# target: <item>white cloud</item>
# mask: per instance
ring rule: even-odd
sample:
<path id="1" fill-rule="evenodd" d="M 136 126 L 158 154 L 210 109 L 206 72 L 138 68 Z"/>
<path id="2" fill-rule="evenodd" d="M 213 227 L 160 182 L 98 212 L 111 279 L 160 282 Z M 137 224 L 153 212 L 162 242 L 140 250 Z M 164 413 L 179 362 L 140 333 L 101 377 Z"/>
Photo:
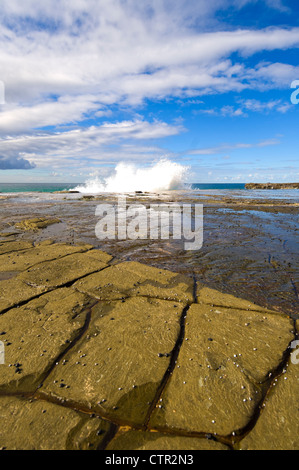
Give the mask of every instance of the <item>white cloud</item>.
<path id="1" fill-rule="evenodd" d="M 247 78 L 250 82 L 255 81 L 259 88 L 267 88 L 272 87 L 279 88 L 289 88 L 291 84 L 295 77 L 299 77 L 299 66 L 295 66 L 287 64 L 281 63 L 267 63 L 264 62 L 257 64 L 256 68 L 246 71 Z"/>
<path id="2" fill-rule="evenodd" d="M 0 116 L 0 132 L 2 135 L 8 133 L 19 132 L 27 129 L 31 129 L 70 123 L 80 121 L 87 117 L 87 114 L 94 110 L 98 110 L 100 106 L 96 101 L 94 96 L 64 96 L 55 101 L 45 101 L 32 106 L 9 105 L 5 106 Z"/>
<path id="3" fill-rule="evenodd" d="M 135 161 L 141 157 L 145 160 L 151 161 L 153 157 L 160 157 L 164 152 L 156 147 L 143 147 L 142 141 L 150 139 L 157 139 L 177 134 L 185 130 L 182 126 L 172 126 L 160 121 L 149 122 L 148 121 L 124 121 L 116 123 L 106 123 L 102 125 L 62 132 L 33 134 L 2 138 L 0 140 L 0 155 L 5 155 L 7 159 L 24 158 L 29 165 L 44 167 L 52 166 L 54 168 L 72 166 L 75 162 L 78 167 L 89 165 L 95 165 L 99 163 L 116 162 L 121 161 L 125 156 L 127 160 Z"/>
<path id="4" fill-rule="evenodd" d="M 261 147 L 265 147 L 275 145 L 279 145 L 280 141 L 277 139 L 270 139 L 256 143 L 242 143 L 228 144 L 224 144 L 217 146 L 208 148 L 196 149 L 187 152 L 191 155 L 211 155 L 220 154 L 228 150 L 233 150 L 248 149 Z"/>
<path id="5" fill-rule="evenodd" d="M 244 109 L 249 111 L 263 113 L 267 113 L 275 111 L 275 112 L 284 113 L 291 109 L 292 109 L 292 107 L 290 103 L 285 102 L 281 100 L 271 100 L 263 102 L 255 99 L 247 99 L 249 100 L 240 101 L 240 104 L 243 108 Z"/>
<path id="6" fill-rule="evenodd" d="M 290 66 L 285 65 L 286 71 L 282 70 L 283 64 L 269 64 L 256 70 L 246 70 L 243 64 L 233 64 L 227 59 L 234 51 L 247 56 L 261 51 L 299 47 L 299 28 L 286 29 L 274 28 L 263 30 L 242 30 L 199 33 L 189 24 L 197 20 L 203 21 L 218 7 L 228 5 L 225 1 L 212 2 L 200 1 L 195 2 L 175 1 L 170 9 L 170 1 L 138 2 L 103 1 L 85 0 L 72 2 L 45 0 L 36 9 L 36 1 L 26 0 L 22 2 L 12 0 L 5 3 L 1 12 L 0 43 L 1 78 L 6 84 L 7 102 L 22 106 L 29 105 L 34 114 L 33 106 L 40 106 L 40 101 L 52 94 L 63 96 L 92 95 L 95 102 L 106 104 L 125 102 L 135 104 L 149 97 L 163 97 L 173 94 L 177 96 L 214 91 L 240 90 L 251 85 L 246 82 L 260 81 L 280 78 L 285 84 L 285 76 L 290 74 Z M 26 30 L 26 22 L 19 22 L 19 15 L 25 16 L 29 11 L 36 22 L 42 22 L 48 19 L 48 29 L 33 28 Z M 8 28 L 15 21 L 15 29 Z"/>
<path id="7" fill-rule="evenodd" d="M 290 103 L 280 100 L 271 100 L 262 102 L 262 101 L 255 99 L 248 99 L 246 100 L 238 100 L 238 107 L 231 105 L 227 105 L 220 108 L 200 109 L 195 111 L 196 114 L 205 114 L 213 116 L 236 117 L 248 117 L 248 112 L 252 112 L 259 113 L 268 114 L 271 112 L 278 112 L 283 114 L 294 108 Z"/>
<path id="8" fill-rule="evenodd" d="M 69 156 L 93 157 L 106 142 L 117 144 L 122 137 L 136 140 L 158 138 L 181 132 L 182 128 L 161 123 L 136 122 L 91 127 L 78 131 L 72 130 L 62 131 L 62 127 L 69 123 L 74 127 L 89 118 L 111 115 L 112 106 L 138 106 L 146 99 L 163 99 L 170 96 L 195 98 L 206 93 L 217 93 L 267 87 L 288 86 L 291 79 L 299 77 L 299 68 L 286 64 L 261 63 L 254 66 L 246 66 L 246 58 L 258 52 L 299 47 L 299 28 L 283 28 L 224 30 L 215 30 L 219 24 L 215 17 L 216 10 L 229 7 L 238 9 L 256 0 L 233 1 L 223 0 L 141 0 L 44 0 L 40 2 L 33 0 L 11 0 L 0 5 L 0 79 L 5 83 L 6 103 L 0 110 L 0 154 L 5 158 L 15 158 L 14 151 L 39 165 L 55 163 Z M 222 107 L 222 115 L 241 116 L 245 114 L 243 108 Z M 268 6 L 286 12 L 283 2 L 278 0 L 267 0 Z M 41 133 L 36 130 L 52 126 L 61 132 Z M 287 109 L 286 103 L 281 103 L 277 110 L 284 113 Z M 235 53 L 243 58 L 233 60 L 230 56 Z M 42 151 L 46 154 L 42 161 Z"/>

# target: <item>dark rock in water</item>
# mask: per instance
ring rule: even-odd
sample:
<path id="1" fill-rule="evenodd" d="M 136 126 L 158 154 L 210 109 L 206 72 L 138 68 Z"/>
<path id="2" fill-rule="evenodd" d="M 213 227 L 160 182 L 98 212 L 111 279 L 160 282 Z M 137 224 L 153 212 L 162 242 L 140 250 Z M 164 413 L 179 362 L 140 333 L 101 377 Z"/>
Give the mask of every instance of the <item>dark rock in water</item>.
<path id="1" fill-rule="evenodd" d="M 73 190 L 63 190 L 61 191 L 54 191 L 53 194 L 79 194 L 80 192 L 81 191 Z"/>
<path id="2" fill-rule="evenodd" d="M 299 189 L 299 183 L 249 183 L 245 185 L 246 190 L 247 189 L 264 189 L 268 190 L 275 189 L 275 190 L 280 189 Z"/>

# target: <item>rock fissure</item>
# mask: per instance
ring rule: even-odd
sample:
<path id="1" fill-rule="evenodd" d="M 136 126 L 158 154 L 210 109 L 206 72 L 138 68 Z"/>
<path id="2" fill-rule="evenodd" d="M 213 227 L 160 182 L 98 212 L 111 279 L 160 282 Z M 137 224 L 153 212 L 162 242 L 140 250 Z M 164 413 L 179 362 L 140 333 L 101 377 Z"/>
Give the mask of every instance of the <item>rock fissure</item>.
<path id="1" fill-rule="evenodd" d="M 189 277 L 130 261 L 117 263 L 104 253 L 87 250 L 83 253 L 70 255 L 34 264 L 34 269 L 24 270 L 9 284 L 4 278 L 0 283 L 3 307 L 15 300 L 15 305 L 2 310 L 0 334 L 9 363 L 1 369 L 0 415 L 9 421 L 11 417 L 5 409 L 16 409 L 25 428 L 29 422 L 44 435 L 47 424 L 43 416 L 52 410 L 58 421 L 49 428 L 52 440 L 57 423 L 64 428 L 64 447 L 69 448 L 80 447 L 103 449 L 155 448 L 155 446 L 218 447 L 236 450 L 257 441 L 253 437 L 269 418 L 269 412 L 280 396 L 280 390 L 290 382 L 296 380 L 296 372 L 290 363 L 290 343 L 298 337 L 295 320 L 279 312 L 266 309 L 249 301 L 206 287 L 197 281 L 193 272 L 193 284 Z M 23 251 L 16 267 L 25 265 L 35 248 L 30 246 L 30 255 Z M 296 415 L 294 406 L 293 412 L 280 418 L 291 424 Z M 15 446 L 4 428 L 4 442 Z M 20 293 L 14 288 L 23 284 L 28 286 Z M 25 448 L 29 437 L 18 441 Z M 295 441 L 289 436 L 287 445 L 294 446 Z M 36 254 L 40 260 L 42 247 L 38 246 Z M 52 253 L 46 248 L 45 257 Z M 39 287 L 47 292 L 38 292 Z"/>
<path id="2" fill-rule="evenodd" d="M 290 344 L 286 350 L 283 354 L 283 358 L 281 362 L 276 369 L 269 373 L 270 377 L 267 381 L 262 384 L 263 386 L 262 397 L 254 412 L 253 416 L 248 424 L 245 428 L 235 433 L 237 438 L 235 444 L 237 449 L 240 442 L 253 430 L 261 416 L 265 407 L 267 406 L 267 400 L 272 391 L 273 391 L 278 380 L 282 378 L 284 369 L 286 370 L 290 357 L 291 351 Z M 295 340 L 297 336 L 295 333 Z"/>
<path id="3" fill-rule="evenodd" d="M 33 300 L 38 299 L 42 297 L 51 292 L 67 288 L 73 287 L 74 284 L 78 281 L 82 280 L 92 274 L 96 273 L 100 271 L 103 271 L 109 267 L 110 266 L 107 266 L 91 273 L 86 274 L 73 280 L 59 286 L 50 288 L 49 290 L 39 293 L 23 301 L 21 301 L 15 304 L 14 305 L 2 310 L 0 313 L 0 317 L 11 310 L 21 307 L 25 306 Z M 78 289 L 74 288 L 74 290 L 80 292 Z M 24 284 L 29 285 L 29 284 L 24 282 Z"/>
<path id="4" fill-rule="evenodd" d="M 38 388 L 38 389 L 42 388 L 43 385 L 45 381 L 51 374 L 55 367 L 61 362 L 65 355 L 67 355 L 71 349 L 75 347 L 78 342 L 83 336 L 88 329 L 91 320 L 92 312 L 93 307 L 98 303 L 95 301 L 84 311 L 82 313 L 84 316 L 86 313 L 86 319 L 81 331 L 78 332 L 78 334 L 74 340 L 72 340 L 67 348 L 59 354 L 59 355 L 53 362 L 53 363 L 45 373 L 44 377 L 42 379 L 41 383 Z"/>
<path id="5" fill-rule="evenodd" d="M 180 331 L 178 336 L 177 341 L 171 355 L 170 363 L 158 388 L 154 399 L 149 409 L 144 423 L 145 429 L 149 429 L 149 425 L 152 414 L 162 396 L 165 389 L 170 379 L 177 362 L 180 351 L 185 335 L 185 327 L 187 315 L 190 306 L 186 306 L 183 310 L 180 321 Z"/>

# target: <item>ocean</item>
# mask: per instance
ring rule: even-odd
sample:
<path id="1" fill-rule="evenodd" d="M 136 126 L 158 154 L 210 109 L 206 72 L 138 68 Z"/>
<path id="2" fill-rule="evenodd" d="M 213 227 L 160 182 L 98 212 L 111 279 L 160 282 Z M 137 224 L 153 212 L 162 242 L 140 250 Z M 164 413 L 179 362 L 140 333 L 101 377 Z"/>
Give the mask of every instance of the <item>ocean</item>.
<path id="1" fill-rule="evenodd" d="M 35 192 L 52 193 L 58 191 L 70 190 L 79 187 L 83 183 L 0 183 L 0 193 L 18 193 Z M 219 183 L 193 183 L 189 185 L 185 185 L 186 189 L 197 190 L 245 190 L 245 184 Z"/>
<path id="2" fill-rule="evenodd" d="M 250 190 L 245 188 L 245 183 L 191 183 L 189 184 L 180 184 L 180 189 L 176 188 L 170 188 L 159 191 L 148 191 L 151 193 L 164 193 L 164 191 L 186 191 L 186 195 L 192 196 L 196 198 L 200 198 L 211 195 L 221 197 L 238 198 L 241 200 L 246 198 L 259 200 L 263 199 L 280 200 L 299 202 L 299 189 L 265 190 Z M 90 183 L 34 183 L 0 183 L 0 194 L 5 195 L 19 194 L 28 195 L 31 199 L 33 196 L 37 200 L 46 198 L 47 193 L 51 199 L 55 196 L 53 193 L 61 191 L 77 191 L 82 194 L 102 194 L 109 191 L 102 185 L 99 186 L 98 181 Z M 117 190 L 116 183 L 110 192 L 113 193 L 134 193 L 134 191 Z M 71 195 L 76 197 L 76 194 Z"/>
<path id="3" fill-rule="evenodd" d="M 56 191 L 75 189 L 75 183 L 0 183 L 0 233 L 13 233 L 17 239 L 39 242 L 50 240 L 73 245 L 84 243 L 111 254 L 114 258 L 123 261 L 135 261 L 190 276 L 198 283 L 251 301 L 271 309 L 278 308 L 285 314 L 298 313 L 298 229 L 299 190 L 245 190 L 245 184 L 235 183 L 210 183 L 186 184 L 184 191 L 175 189 L 182 186 L 182 182 L 168 172 L 163 173 L 163 181 L 158 180 L 159 172 L 146 180 L 148 174 L 120 175 L 116 178 L 102 182 L 94 180 L 81 184 L 79 194 L 52 194 Z M 141 204 L 149 211 L 150 204 L 183 204 L 190 205 L 201 204 L 203 208 L 203 244 L 201 249 L 187 251 L 183 239 L 174 239 L 171 234 L 167 240 L 161 237 L 141 239 L 98 238 L 96 228 L 100 218 L 97 212 L 98 205 L 107 204 L 114 209 L 118 204 L 119 191 L 126 196 L 128 205 Z M 35 233 L 16 229 L 17 222 L 35 217 L 54 218 L 61 221 Z M 163 189 L 157 192 L 152 189 L 157 182 L 160 189 L 163 183 Z M 137 190 L 144 190 L 147 194 L 133 193 Z M 84 197 L 87 193 L 98 197 Z"/>
<path id="4" fill-rule="evenodd" d="M 101 178 L 94 176 L 82 183 L 66 183 L 62 182 L 42 183 L 0 183 L 0 193 L 51 193 L 72 190 L 84 194 L 121 193 L 145 192 L 158 194 L 167 191 L 181 190 L 193 192 L 193 194 L 212 191 L 216 194 L 225 194 L 229 193 L 235 196 L 243 198 L 245 193 L 249 195 L 250 190 L 246 190 L 245 183 L 233 183 L 229 182 L 217 183 L 193 183 L 195 176 L 191 174 L 188 168 L 178 163 L 164 159 L 147 168 L 139 168 L 136 166 L 125 163 L 120 163 L 116 165 L 114 173 L 109 176 Z M 284 191 L 262 190 L 262 197 L 289 197 L 293 198 L 296 192 L 298 196 L 298 190 Z M 258 196 L 259 191 L 253 190 L 254 197 Z"/>
<path id="5" fill-rule="evenodd" d="M 13 193 L 36 192 L 40 192 L 51 193 L 57 191 L 69 190 L 73 188 L 77 184 L 71 183 L 0 183 L 0 193 Z"/>

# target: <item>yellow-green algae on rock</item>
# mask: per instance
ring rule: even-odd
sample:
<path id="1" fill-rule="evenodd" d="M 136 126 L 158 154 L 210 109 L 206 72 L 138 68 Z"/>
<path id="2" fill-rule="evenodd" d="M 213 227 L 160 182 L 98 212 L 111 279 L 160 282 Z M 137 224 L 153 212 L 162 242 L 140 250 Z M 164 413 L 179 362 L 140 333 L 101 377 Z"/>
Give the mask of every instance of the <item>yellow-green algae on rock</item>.
<path id="1" fill-rule="evenodd" d="M 5 366 L 0 366 L 0 392 L 34 392 L 42 380 L 48 369 L 76 337 L 85 324 L 90 300 L 82 294 L 69 289 L 60 289 L 44 295 L 31 301 L 19 308 L 10 309 L 6 314 L 0 316 L 0 337 L 5 347 Z"/>
<path id="2" fill-rule="evenodd" d="M 170 450 L 229 450 L 228 447 L 218 442 L 204 438 L 197 438 L 164 434 L 157 432 L 143 432 L 131 430 L 118 435 L 109 443 L 107 450 L 113 451 L 122 450 L 161 450 L 165 451 Z"/>
<path id="3" fill-rule="evenodd" d="M 22 252 L 33 247 L 33 243 L 26 241 L 15 241 L 17 240 L 10 241 L 6 241 L 6 240 L 0 242 L 0 255 L 8 253 L 11 253 L 14 257 L 18 257 L 18 251 Z M 1 272 L 5 266 L 4 262 L 1 259 Z"/>
<path id="4" fill-rule="evenodd" d="M 293 337 L 291 322 L 286 318 L 276 314 L 264 316 L 262 312 L 222 308 L 213 308 L 204 304 L 193 304 L 188 311 L 185 334 L 179 357 L 170 382 L 163 395 L 162 407 L 155 410 L 150 423 L 151 427 L 183 429 L 194 432 L 213 432 L 225 437 L 245 427 L 253 414 L 261 398 L 261 385 L 282 361 L 283 355 Z"/>
<path id="5" fill-rule="evenodd" d="M 260 417 L 252 431 L 240 442 L 240 449 L 245 450 L 299 450 L 299 373 L 298 354 L 294 360 L 290 359 L 279 380 L 275 381 L 272 388 L 270 390 Z M 297 322 L 297 333 L 298 331 L 298 320 Z"/>
<path id="6" fill-rule="evenodd" d="M 286 372 L 272 388 L 265 402 L 265 406 L 254 428 L 240 443 L 240 449 L 245 450 L 299 450 L 299 415 L 298 411 L 299 395 L 299 383 L 298 364 L 295 365 L 290 362 Z"/>
<path id="7" fill-rule="evenodd" d="M 61 222 L 60 219 L 55 218 L 51 219 L 43 218 L 34 218 L 30 219 L 27 219 L 22 221 L 15 224 L 15 228 L 26 231 L 37 231 L 44 228 L 48 227 L 50 225 L 56 224 Z"/>
<path id="8" fill-rule="evenodd" d="M 295 339 L 294 323 L 286 316 L 251 303 L 200 285 L 195 292 L 192 278 L 133 262 L 117 263 L 111 256 L 87 245 L 74 246 L 45 242 L 34 246 L 28 241 L 0 241 L 0 337 L 5 349 L 5 364 L 0 366 L 0 414 L 1 418 L 0 447 L 16 449 L 89 449 L 93 448 L 122 449 L 227 449 L 226 444 L 231 448 L 298 448 L 298 366 L 290 364 L 285 375 L 278 372 L 287 364 L 289 343 Z M 207 434 L 214 439 L 204 439 Z"/>
<path id="9" fill-rule="evenodd" d="M 28 252 L 17 253 L 10 259 L 15 260 L 20 258 L 19 265 L 23 264 L 30 258 L 36 258 L 37 263 L 25 270 L 20 272 L 12 279 L 2 281 L 0 285 L 0 312 L 28 301 L 44 293 L 66 285 L 77 280 L 89 274 L 99 271 L 107 266 L 106 262 L 107 258 L 106 253 L 103 261 L 93 256 L 92 251 L 84 253 L 69 253 L 69 247 L 65 246 L 65 256 L 62 256 L 59 249 L 57 255 L 55 244 L 48 247 L 53 251 L 53 256 L 58 255 L 57 259 L 40 261 L 39 255 L 33 255 L 32 250 Z M 35 247 L 36 252 L 40 253 L 40 247 Z M 47 249 L 45 257 L 51 257 Z M 7 270 L 4 265 L 4 267 L 3 271 Z M 82 251 L 80 247 L 78 251 Z"/>
<path id="10" fill-rule="evenodd" d="M 191 303 L 193 300 L 193 281 L 185 276 L 161 269 L 154 268 L 135 262 L 125 262 L 110 267 L 102 273 L 97 273 L 77 282 L 74 287 L 82 292 L 85 292 L 100 300 L 115 300 L 123 297 L 138 296 L 154 297 L 169 300 L 186 303 Z"/>
<path id="11" fill-rule="evenodd" d="M 180 330 L 180 317 L 182 313 L 182 308 L 169 301 L 139 297 L 134 297 L 123 302 L 117 301 L 108 304 L 104 303 L 94 308 L 91 322 L 88 330 L 83 338 L 65 356 L 66 364 L 60 363 L 46 381 L 40 391 L 54 397 L 60 397 L 94 410 L 116 421 L 129 423 L 133 425 L 142 425 L 145 421 L 147 413 L 170 362 L 171 353 L 175 346 Z M 61 379 L 68 387 L 60 389 Z"/>
<path id="12" fill-rule="evenodd" d="M 46 261 L 57 260 L 71 254 L 78 253 L 82 253 L 88 251 L 91 247 L 90 245 L 74 246 L 68 245 L 64 243 L 58 244 L 42 245 L 32 247 L 32 249 L 16 255 L 10 252 L 1 256 L 1 271 L 23 271 L 33 266 Z"/>
<path id="13" fill-rule="evenodd" d="M 0 397 L 0 419 L 1 423 L 0 432 L 0 449 L 11 450 L 93 450 L 99 447 L 108 432 L 110 427 L 109 423 L 97 418 L 93 419 L 78 412 L 50 403 L 39 400 L 24 399 L 16 397 Z"/>

